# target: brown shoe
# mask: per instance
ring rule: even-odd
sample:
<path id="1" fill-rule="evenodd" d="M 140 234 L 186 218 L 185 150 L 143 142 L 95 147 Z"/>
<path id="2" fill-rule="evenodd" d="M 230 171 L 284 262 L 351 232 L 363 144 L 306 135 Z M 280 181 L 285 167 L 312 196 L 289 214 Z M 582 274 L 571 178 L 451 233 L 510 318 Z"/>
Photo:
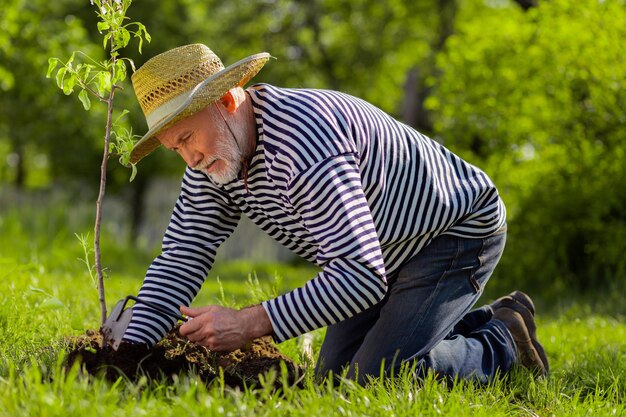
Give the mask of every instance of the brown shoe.
<path id="1" fill-rule="evenodd" d="M 533 344 L 543 363 L 546 373 L 549 373 L 549 365 L 547 356 L 543 347 L 537 340 L 536 331 L 536 324 L 534 320 L 535 307 L 531 298 L 526 294 L 520 291 L 514 291 L 508 295 L 498 299 L 490 305 L 494 313 L 500 309 L 505 308 L 513 310 L 519 313 L 524 320 L 530 339 Z"/>
<path id="2" fill-rule="evenodd" d="M 499 308 L 504 307 L 513 308 L 512 305 L 518 304 L 524 307 L 529 310 L 532 316 L 536 315 L 535 314 L 535 308 L 534 304 L 532 300 L 528 295 L 521 291 L 516 290 L 510 293 L 509 295 L 498 298 L 497 300 L 490 304 L 493 311 Z"/>
<path id="3" fill-rule="evenodd" d="M 530 333 L 526 323 L 531 323 L 534 327 L 534 320 L 529 310 L 525 310 L 517 311 L 510 308 L 503 307 L 496 309 L 492 318 L 503 322 L 512 335 L 515 343 L 518 356 L 518 362 L 523 366 L 537 372 L 540 375 L 546 375 L 548 371 L 547 366 L 547 361 L 545 365 L 537 348 L 543 349 L 535 335 Z"/>

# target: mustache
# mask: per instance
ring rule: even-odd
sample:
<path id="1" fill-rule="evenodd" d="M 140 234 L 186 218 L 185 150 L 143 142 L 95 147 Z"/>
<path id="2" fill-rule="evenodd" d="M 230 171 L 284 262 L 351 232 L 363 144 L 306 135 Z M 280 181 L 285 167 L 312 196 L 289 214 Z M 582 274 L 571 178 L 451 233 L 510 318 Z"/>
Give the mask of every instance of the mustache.
<path id="1" fill-rule="evenodd" d="M 201 162 L 197 165 L 193 167 L 192 168 L 192 169 L 200 171 L 209 168 L 211 165 L 217 161 L 217 158 L 207 158 L 207 159 Z"/>

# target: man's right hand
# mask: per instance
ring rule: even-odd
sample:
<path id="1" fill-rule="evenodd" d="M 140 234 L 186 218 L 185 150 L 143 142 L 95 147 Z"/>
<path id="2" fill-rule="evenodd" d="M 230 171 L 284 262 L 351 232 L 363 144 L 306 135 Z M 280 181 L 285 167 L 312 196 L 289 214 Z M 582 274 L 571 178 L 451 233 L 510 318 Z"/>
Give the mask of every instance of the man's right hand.
<path id="1" fill-rule="evenodd" d="M 180 327 L 180 334 L 192 341 L 208 348 L 213 351 L 228 352 L 241 348 L 253 339 L 271 334 L 272 326 L 268 316 L 263 307 L 259 305 L 239 310 L 213 305 L 199 308 L 180 307 L 181 312 L 192 319 L 188 321 Z"/>

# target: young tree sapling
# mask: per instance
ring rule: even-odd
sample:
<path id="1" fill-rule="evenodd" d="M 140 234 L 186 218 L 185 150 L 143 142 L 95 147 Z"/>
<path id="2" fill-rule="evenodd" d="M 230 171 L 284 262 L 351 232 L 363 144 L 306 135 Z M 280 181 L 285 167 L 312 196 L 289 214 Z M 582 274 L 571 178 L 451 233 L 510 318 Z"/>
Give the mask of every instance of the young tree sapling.
<path id="1" fill-rule="evenodd" d="M 141 22 L 128 22 L 127 11 L 133 0 L 92 0 L 91 3 L 95 8 L 99 20 L 97 24 L 98 31 L 103 35 L 103 48 L 107 58 L 99 62 L 81 51 L 74 51 L 65 62 L 58 58 L 50 58 L 47 75 L 49 79 L 57 67 L 55 80 L 58 86 L 68 96 L 78 89 L 78 97 L 86 111 L 90 111 L 92 98 L 106 104 L 107 108 L 102 164 L 100 170 L 100 181 L 94 228 L 94 239 L 93 243 L 98 292 L 101 311 L 101 325 L 107 318 L 103 270 L 101 262 L 100 235 L 102 212 L 102 206 L 106 185 L 106 175 L 108 159 L 113 154 L 119 155 L 121 164 L 132 167 L 131 182 L 136 174 L 136 166 L 129 163 L 133 140 L 132 131 L 120 126 L 119 120 L 129 111 L 124 109 L 114 120 L 114 99 L 117 90 L 122 88 L 120 84 L 126 79 L 127 63 L 134 69 L 133 61 L 126 57 L 121 56 L 120 51 L 127 46 L 132 38 L 138 39 L 138 49 L 141 54 L 143 40 L 150 42 L 150 36 Z"/>

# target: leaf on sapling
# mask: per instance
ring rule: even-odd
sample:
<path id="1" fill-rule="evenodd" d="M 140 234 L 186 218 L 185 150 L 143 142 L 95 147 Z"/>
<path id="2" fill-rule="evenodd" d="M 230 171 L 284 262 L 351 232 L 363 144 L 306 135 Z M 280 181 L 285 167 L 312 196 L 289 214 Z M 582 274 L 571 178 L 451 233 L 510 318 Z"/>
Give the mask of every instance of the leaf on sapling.
<path id="1" fill-rule="evenodd" d="M 116 61 L 115 65 L 114 78 L 113 83 L 115 83 L 119 81 L 124 81 L 126 78 L 126 67 L 124 61 L 120 59 Z"/>
<path id="2" fill-rule="evenodd" d="M 123 109 L 120 114 L 116 119 L 113 124 L 116 125 L 118 125 L 123 117 L 124 117 L 131 112 L 130 111 L 126 109 Z"/>
<path id="3" fill-rule="evenodd" d="M 143 29 L 143 31 L 144 37 L 147 42 L 151 42 L 151 37 L 147 31 L 144 25 L 141 25 Z"/>
<path id="4" fill-rule="evenodd" d="M 73 91 L 73 89 L 77 81 L 77 77 L 76 76 L 73 72 L 69 71 L 69 75 L 64 79 L 62 88 L 65 95 L 70 95 Z"/>
<path id="5" fill-rule="evenodd" d="M 56 80 L 57 86 L 61 89 L 63 89 L 63 79 L 67 70 L 67 68 L 65 67 L 61 67 L 58 71 L 56 75 Z"/>
<path id="6" fill-rule="evenodd" d="M 110 39 L 112 35 L 111 32 L 109 32 L 104 36 L 103 41 L 103 48 L 106 49 L 107 47 L 107 43 L 109 39 Z"/>
<path id="7" fill-rule="evenodd" d="M 84 109 L 88 111 L 91 107 L 91 103 L 87 90 L 83 89 L 78 95 L 79 100 L 80 100 L 83 105 Z"/>
<path id="8" fill-rule="evenodd" d="M 114 151 L 120 154 L 120 163 L 132 169 L 130 181 L 134 179 L 137 172 L 136 166 L 130 163 L 130 155 L 133 145 L 132 131 L 122 128 L 111 131 L 113 103 L 113 90 L 118 82 L 127 79 L 127 68 L 124 61 L 128 60 L 134 72 L 135 68 L 131 59 L 121 57 L 120 50 L 130 44 L 131 34 L 139 38 L 139 49 L 140 53 L 144 38 L 150 42 L 150 37 L 143 24 L 135 22 L 123 25 L 129 19 L 125 15 L 127 8 L 131 5 L 131 0 L 90 0 L 91 4 L 96 6 L 96 13 L 98 17 L 97 28 L 103 39 L 103 47 L 107 52 L 108 59 L 98 62 L 81 51 L 74 51 L 66 64 L 56 58 L 49 58 L 47 75 L 48 79 L 56 69 L 56 84 L 66 94 L 71 94 L 78 83 L 80 89 L 78 97 L 86 111 L 91 109 L 90 93 L 95 95 L 99 100 L 105 102 L 109 108 L 105 141 L 106 153 L 103 158 L 103 163 Z M 105 272 L 99 262 L 100 258 L 99 239 L 94 238 L 94 254 L 96 261 L 94 265 L 89 262 L 86 241 L 81 240 L 85 251 L 85 263 L 92 279 L 97 280 L 101 311 L 101 321 L 104 322 L 106 315 L 106 307 L 104 289 Z M 52 309 L 66 307 L 59 299 L 48 295 L 47 299 L 40 304 L 41 308 Z M 98 206 L 94 228 L 100 231 L 101 205 L 104 194 L 104 187 L 102 187 L 98 196 Z M 76 57 L 86 58 L 90 64 L 79 62 L 72 64 Z M 106 184 L 106 173 L 101 178 L 101 185 Z M 137 28 L 137 32 L 130 31 L 128 27 Z M 76 327 L 80 327 L 82 323 L 76 322 Z M 120 118 L 129 111 L 124 110 Z"/>
<path id="9" fill-rule="evenodd" d="M 137 168 L 135 164 L 131 164 L 131 175 L 129 179 L 129 182 L 132 182 L 134 179 L 137 173 Z"/>
<path id="10" fill-rule="evenodd" d="M 110 90 L 111 86 L 110 75 L 109 73 L 104 71 L 100 71 L 97 76 L 96 79 L 96 85 L 98 93 L 102 96 L 105 96 Z"/>
<path id="11" fill-rule="evenodd" d="M 108 30 L 110 27 L 109 23 L 107 22 L 102 22 L 102 21 L 97 23 L 97 27 L 100 34 L 101 33 L 104 31 Z"/>
<path id="12" fill-rule="evenodd" d="M 94 66 L 89 64 L 81 64 L 77 70 L 81 79 L 86 83 L 88 83 L 88 78 Z"/>
<path id="13" fill-rule="evenodd" d="M 59 62 L 59 59 L 55 58 L 49 58 L 48 61 L 48 70 L 46 76 L 46 78 L 50 78 L 52 73 L 57 66 Z"/>
<path id="14" fill-rule="evenodd" d="M 122 28 L 120 29 L 121 41 L 119 47 L 126 47 L 130 41 L 131 36 L 128 30 L 124 28 Z"/>
<path id="15" fill-rule="evenodd" d="M 139 53 L 141 54 L 142 52 L 143 40 L 145 39 L 148 43 L 151 41 L 151 37 L 147 31 L 145 25 L 139 22 L 133 22 L 132 24 L 136 25 L 138 29 L 134 32 L 133 32 L 135 37 L 139 39 L 138 48 Z M 134 71 L 134 67 L 133 65 L 133 69 Z"/>

